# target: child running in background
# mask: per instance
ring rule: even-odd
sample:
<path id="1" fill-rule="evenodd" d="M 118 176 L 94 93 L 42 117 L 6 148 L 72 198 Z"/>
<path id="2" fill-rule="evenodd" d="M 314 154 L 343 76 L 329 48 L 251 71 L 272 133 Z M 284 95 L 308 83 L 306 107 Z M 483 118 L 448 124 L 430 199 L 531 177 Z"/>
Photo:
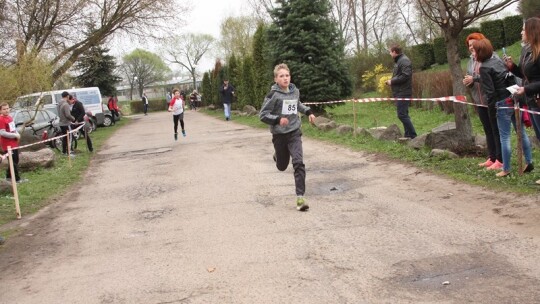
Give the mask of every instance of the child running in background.
<path id="1" fill-rule="evenodd" d="M 272 141 L 275 149 L 274 160 L 279 171 L 286 171 L 291 157 L 294 170 L 295 188 L 297 197 L 296 201 L 297 211 L 307 211 L 309 207 L 304 198 L 305 188 L 305 176 L 306 178 L 305 166 L 303 162 L 302 133 L 300 129 L 301 123 L 298 113 L 299 112 L 309 116 L 309 122 L 314 123 L 315 117 L 311 109 L 300 102 L 299 90 L 290 81 L 290 71 L 286 64 L 279 64 L 274 69 L 274 81 L 277 83 L 272 86 L 270 93 L 266 96 L 260 112 L 260 117 L 261 121 L 269 125 L 272 136 Z"/>
<path id="2" fill-rule="evenodd" d="M 184 127 L 184 122 L 183 118 L 184 114 L 185 100 L 181 98 L 179 89 L 173 89 L 173 96 L 169 104 L 168 111 L 173 113 L 174 133 L 174 139 L 178 141 L 178 122 L 180 121 L 182 132 L 182 134 L 185 138 L 186 134 Z"/>

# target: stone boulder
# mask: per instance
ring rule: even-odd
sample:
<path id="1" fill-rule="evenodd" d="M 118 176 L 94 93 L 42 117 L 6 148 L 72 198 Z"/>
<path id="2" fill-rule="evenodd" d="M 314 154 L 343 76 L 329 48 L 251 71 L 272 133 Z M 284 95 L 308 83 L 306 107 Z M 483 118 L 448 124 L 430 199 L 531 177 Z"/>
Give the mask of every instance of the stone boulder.
<path id="1" fill-rule="evenodd" d="M 8 181 L 4 178 L 1 178 L 0 181 L 0 193 L 5 194 L 9 193 L 13 193 L 12 189 L 12 185 L 10 181 Z"/>
<path id="2" fill-rule="evenodd" d="M 323 131 L 327 131 L 332 130 L 336 128 L 337 128 L 337 124 L 333 121 L 329 121 L 328 123 L 322 123 L 317 126 L 317 128 Z"/>
<path id="3" fill-rule="evenodd" d="M 49 168 L 54 166 L 55 159 L 55 155 L 54 151 L 49 148 L 45 148 L 34 152 L 30 151 L 21 151 L 19 158 L 19 169 L 22 171 L 32 171 L 38 168 Z"/>
<path id="4" fill-rule="evenodd" d="M 450 151 L 441 149 L 432 149 L 432 150 L 429 155 L 431 157 L 437 157 L 447 159 L 453 159 L 458 158 L 460 157 L 456 154 Z"/>
<path id="5" fill-rule="evenodd" d="M 373 136 L 369 131 L 364 128 L 356 128 L 358 129 L 354 130 L 354 135 L 364 137 L 369 137 L 373 138 Z"/>
<path id="6" fill-rule="evenodd" d="M 380 140 L 397 141 L 401 136 L 402 138 L 401 132 L 399 128 L 396 124 L 394 124 L 388 127 L 381 127 L 373 128 L 369 129 L 369 131 L 372 135 L 375 138 Z"/>
<path id="7" fill-rule="evenodd" d="M 259 114 L 259 113 L 256 108 L 250 105 L 245 105 L 243 108 L 243 112 L 244 112 L 249 116 L 254 116 Z"/>
<path id="8" fill-rule="evenodd" d="M 321 129 L 320 126 L 322 124 L 327 124 L 331 122 L 331 120 L 325 117 L 319 116 L 315 118 L 314 123 L 314 124 L 317 128 Z"/>
<path id="9" fill-rule="evenodd" d="M 353 127 L 352 127 L 348 125 L 341 125 L 336 128 L 336 133 L 340 135 L 349 134 L 353 132 Z"/>
<path id="10" fill-rule="evenodd" d="M 211 104 L 206 107 L 208 110 L 215 110 L 216 108 L 214 104 Z"/>
<path id="11" fill-rule="evenodd" d="M 425 145 L 427 134 L 422 134 L 407 142 L 407 145 L 412 148 L 418 150 L 422 149 Z"/>

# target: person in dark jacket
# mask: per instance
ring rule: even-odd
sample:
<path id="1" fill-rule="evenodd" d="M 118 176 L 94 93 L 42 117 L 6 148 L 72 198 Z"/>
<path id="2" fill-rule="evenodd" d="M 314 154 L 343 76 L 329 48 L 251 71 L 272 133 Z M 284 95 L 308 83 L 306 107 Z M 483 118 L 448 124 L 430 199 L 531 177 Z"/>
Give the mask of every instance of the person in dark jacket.
<path id="1" fill-rule="evenodd" d="M 480 167 L 484 167 L 489 170 L 494 170 L 502 168 L 502 156 L 499 132 L 498 129 L 495 103 L 488 105 L 487 100 L 484 93 L 483 93 L 480 81 L 480 69 L 481 63 L 475 58 L 475 54 L 473 48 L 473 43 L 478 40 L 485 39 L 484 35 L 480 33 L 470 33 L 467 37 L 465 42 L 471 54 L 467 67 L 467 74 L 463 80 L 463 84 L 470 88 L 472 99 L 477 106 L 475 108 L 481 121 L 486 138 L 488 157 L 486 161 L 478 164 Z"/>
<path id="2" fill-rule="evenodd" d="M 526 20 L 521 33 L 522 35 L 522 40 L 525 44 L 522 50 L 521 57 L 518 65 L 515 65 L 511 57 L 504 57 L 506 65 L 511 72 L 524 79 L 523 86 L 519 87 L 515 94 L 527 96 L 527 102 L 530 109 L 537 112 L 540 111 L 540 18 L 534 17 Z M 534 131 L 536 132 L 540 132 L 540 115 L 532 114 L 533 125 L 539 129 Z M 536 136 L 540 139 L 540 134 L 536 133 Z M 540 185 L 540 180 L 535 182 Z"/>
<path id="3" fill-rule="evenodd" d="M 403 54 L 400 46 L 396 44 L 391 46 L 390 53 L 395 62 L 392 78 L 385 83 L 391 87 L 392 93 L 394 98 L 412 98 L 412 64 L 409 58 L 404 54 Z M 409 100 L 396 100 L 397 114 L 398 118 L 402 122 L 404 129 L 404 136 L 411 139 L 415 138 L 417 134 L 410 118 L 408 109 L 410 102 Z"/>
<path id="4" fill-rule="evenodd" d="M 501 145 L 503 164 L 502 171 L 496 174 L 497 178 L 507 176 L 511 173 L 511 125 L 516 126 L 516 119 L 521 119 L 521 117 L 515 117 L 513 99 L 509 98 L 511 94 L 506 88 L 509 86 L 508 81 L 508 71 L 503 61 L 498 57 L 493 55 L 493 47 L 491 43 L 488 39 L 481 39 L 473 43 L 473 50 L 478 61 L 481 62 L 480 73 L 480 79 L 483 91 L 489 105 L 495 104 L 497 108 L 497 123 L 499 130 Z M 532 155 L 531 146 L 525 128 L 521 128 L 523 151 L 527 165 L 524 172 L 530 172 L 532 169 Z"/>
<path id="5" fill-rule="evenodd" d="M 86 114 L 86 110 L 85 112 L 84 106 L 81 101 L 78 100 L 71 95 L 69 95 L 68 98 L 69 102 L 72 106 L 71 113 L 77 123 L 83 123 L 85 124 L 80 133 L 83 134 L 86 140 L 88 150 L 93 153 L 93 144 L 90 137 L 89 127 L 90 127 L 86 120 L 87 119 Z"/>
<path id="6" fill-rule="evenodd" d="M 59 119 L 59 126 L 63 135 L 66 135 L 69 131 L 69 128 L 72 123 L 75 122 L 75 118 L 71 115 L 71 111 L 69 101 L 69 92 L 65 91 L 61 93 L 62 98 L 57 107 L 57 111 Z M 67 156 L 67 137 L 65 136 L 62 139 L 62 153 Z M 72 152 L 71 155 L 69 156 L 73 156 Z"/>
<path id="7" fill-rule="evenodd" d="M 225 118 L 228 122 L 231 118 L 231 104 L 233 100 L 234 92 L 235 88 L 230 84 L 228 79 L 223 80 L 223 84 L 220 88 L 219 93 L 220 91 L 221 100 L 223 104 L 224 108 L 224 112 Z"/>

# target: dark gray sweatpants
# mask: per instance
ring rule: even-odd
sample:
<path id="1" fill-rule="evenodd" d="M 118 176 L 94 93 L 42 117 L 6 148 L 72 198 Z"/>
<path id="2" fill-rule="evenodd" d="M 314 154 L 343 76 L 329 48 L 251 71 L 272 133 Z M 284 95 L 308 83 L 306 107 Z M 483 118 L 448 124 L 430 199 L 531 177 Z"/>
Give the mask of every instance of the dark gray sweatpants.
<path id="1" fill-rule="evenodd" d="M 272 140 L 276 154 L 276 165 L 279 171 L 285 171 L 289 165 L 289 161 L 291 158 L 294 170 L 294 174 L 296 193 L 297 196 L 303 196 L 305 192 L 305 179 L 306 177 L 305 166 L 303 162 L 303 151 L 301 138 L 302 134 L 301 129 L 296 130 L 285 134 L 273 134 Z"/>

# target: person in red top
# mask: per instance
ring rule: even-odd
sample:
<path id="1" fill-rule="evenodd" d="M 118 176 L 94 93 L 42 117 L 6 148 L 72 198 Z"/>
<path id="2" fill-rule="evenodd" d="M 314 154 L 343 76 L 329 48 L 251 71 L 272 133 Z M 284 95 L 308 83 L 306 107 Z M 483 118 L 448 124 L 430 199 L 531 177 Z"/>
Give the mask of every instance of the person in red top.
<path id="1" fill-rule="evenodd" d="M 14 148 L 19 146 L 20 135 L 17 131 L 13 118 L 9 114 L 10 109 L 9 104 L 5 103 L 0 104 L 0 140 L 2 149 L 6 154 L 9 147 Z M 18 170 L 19 156 L 19 151 L 19 149 L 12 150 L 12 155 L 14 171 L 16 182 L 20 182 L 21 181 Z M 6 172 L 6 179 L 12 180 L 11 173 L 9 165 Z"/>
<path id="2" fill-rule="evenodd" d="M 118 113 L 119 108 L 118 107 L 117 100 L 116 96 L 113 95 L 112 94 L 108 100 L 108 108 L 111 113 L 112 117 L 112 125 L 115 125 L 116 117 L 114 116 L 119 117 L 119 111 Z"/>

